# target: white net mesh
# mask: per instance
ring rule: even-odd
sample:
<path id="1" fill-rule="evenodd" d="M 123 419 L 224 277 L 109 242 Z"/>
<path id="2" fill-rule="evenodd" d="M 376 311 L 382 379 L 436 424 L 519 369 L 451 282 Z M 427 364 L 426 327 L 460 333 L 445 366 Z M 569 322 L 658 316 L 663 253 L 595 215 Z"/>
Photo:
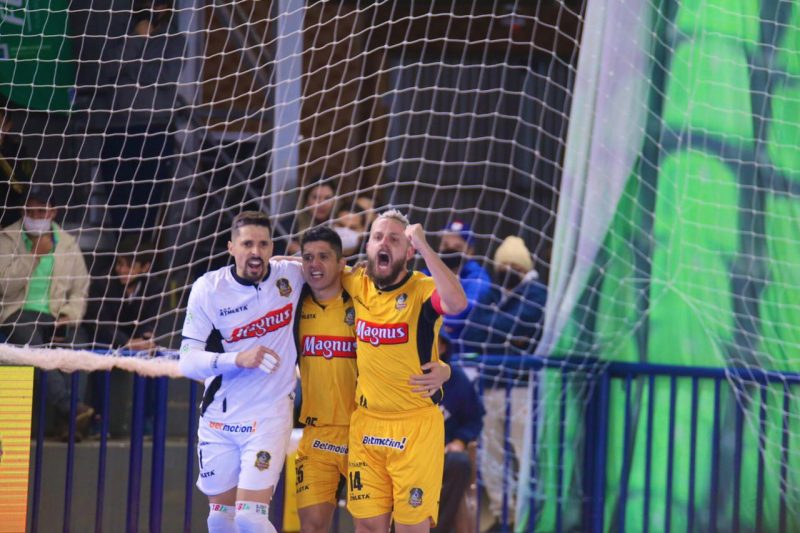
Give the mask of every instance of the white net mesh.
<path id="1" fill-rule="evenodd" d="M 456 219 L 470 226 L 475 258 L 484 265 L 506 235 L 520 235 L 533 255 L 545 283 L 568 110 L 571 73 L 576 56 L 579 5 L 461 4 L 290 2 L 267 3 L 136 2 L 3 5 L 3 49 L 13 61 L 3 62 L 5 190 L 3 219 L 15 254 L 62 248 L 72 263 L 65 273 L 57 263 L 54 274 L 66 279 L 58 300 L 30 302 L 31 264 L 20 265 L 8 275 L 16 286 L 4 292 L 3 320 L 24 310 L 43 314 L 37 318 L 26 312 L 5 335 L 15 342 L 24 328 L 47 322 L 47 314 L 70 325 L 81 324 L 82 337 L 51 325 L 61 343 L 116 347 L 147 334 L 160 346 L 174 347 L 188 286 L 199 274 L 227 262 L 227 230 L 235 213 L 248 208 L 262 209 L 275 217 L 278 253 L 289 247 L 301 229 L 330 220 L 363 233 L 373 209 L 391 205 L 405 211 L 435 236 Z M 30 183 L 51 185 L 30 189 L 56 206 L 56 239 L 23 238 L 21 218 Z M 342 229 L 353 254 L 359 252 L 359 235 Z M 134 292 L 124 281 L 144 281 Z M 41 282 L 31 290 L 42 296 Z"/>
<path id="2" fill-rule="evenodd" d="M 230 261 L 225 247 L 231 218 L 244 209 L 266 210 L 276 221 L 277 252 L 293 251 L 296 234 L 317 223 L 336 223 L 351 254 L 358 255 L 371 209 L 396 206 L 444 242 L 447 223 L 472 246 L 472 264 L 456 253 L 445 256 L 475 276 L 464 284 L 477 302 L 470 313 L 445 324 L 457 352 L 500 357 L 477 362 L 488 410 L 481 455 L 491 514 L 524 527 L 536 522 L 542 529 L 578 528 L 596 518 L 637 530 L 665 528 L 793 530 L 797 527 L 796 397 L 793 377 L 782 376 L 766 389 L 749 380 L 757 371 L 679 379 L 660 369 L 611 367 L 607 418 L 599 417 L 602 387 L 593 360 L 709 367 L 745 366 L 787 372 L 798 370 L 798 177 L 800 173 L 800 6 L 797 2 L 697 0 L 562 2 L 302 2 L 64 2 L 22 1 L 0 3 L 0 90 L 3 97 L 2 225 L 17 224 L 2 235 L 0 333 L 12 344 L 148 349 L 176 348 L 188 289 L 196 276 Z M 56 238 L 36 238 L 35 221 L 21 232 L 22 203 L 47 196 L 58 206 Z M 532 353 L 579 358 L 531 376 L 517 364 Z M 519 281 L 495 260 L 530 270 L 516 297 L 501 290 Z M 602 429 L 609 453 L 594 457 L 591 431 Z M 30 258 L 61 247 L 62 260 L 53 264 Z M 543 334 L 540 319 L 545 285 L 549 288 Z M 506 425 L 505 410 L 520 414 Z"/>
<path id="3" fill-rule="evenodd" d="M 493 325 L 463 317 L 451 323 L 454 351 L 531 354 L 540 331 L 580 23 L 580 2 L 536 4 L 524 2 L 391 2 L 357 3 L 321 1 L 225 2 L 31 2 L 2 4 L 1 41 L 14 61 L 0 62 L 5 125 L 3 153 L 10 165 L 2 195 L 7 239 L 15 257 L 60 247 L 71 267 L 54 266 L 52 273 L 62 287 L 59 297 L 31 306 L 31 294 L 43 294 L 33 259 L 5 275 L 2 334 L 12 345 L 139 350 L 177 349 L 189 287 L 198 276 L 229 261 L 226 246 L 231 219 L 243 209 L 259 209 L 273 216 L 278 253 L 294 250 L 294 238 L 308 226 L 335 221 L 350 253 L 356 256 L 373 210 L 393 205 L 424 225 L 435 245 L 450 222 L 472 247 L 473 298 L 497 288 L 491 258 L 507 235 L 522 237 L 509 256 L 537 273 L 535 316 L 506 318 L 517 328 L 513 347 L 503 335 L 489 336 Z M 25 199 L 44 196 L 58 206 L 56 242 L 42 241 L 19 225 Z M 3 360 L 27 364 L 50 352 L 9 350 Z M 488 480 L 492 497 L 513 484 L 511 476 Z M 97 369 L 91 356 L 50 367 Z M 527 395 L 523 371 L 510 376 L 517 395 Z M 469 344 L 460 344 L 460 331 L 473 327 Z M 503 434 L 494 427 L 486 432 L 496 444 Z M 488 382 L 501 380 L 492 369 Z M 515 430 L 515 448 L 523 441 Z"/>

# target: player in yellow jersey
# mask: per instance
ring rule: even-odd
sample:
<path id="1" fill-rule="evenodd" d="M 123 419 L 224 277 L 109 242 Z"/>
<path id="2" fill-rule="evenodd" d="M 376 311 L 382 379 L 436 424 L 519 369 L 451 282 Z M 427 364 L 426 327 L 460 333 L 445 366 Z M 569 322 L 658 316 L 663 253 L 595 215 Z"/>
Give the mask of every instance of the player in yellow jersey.
<path id="1" fill-rule="evenodd" d="M 306 285 L 303 290 L 298 316 L 296 336 L 298 349 L 303 401 L 299 420 L 306 425 L 298 450 L 296 466 L 296 494 L 302 533 L 323 532 L 329 531 L 336 502 L 337 491 L 341 476 L 347 475 L 348 429 L 351 415 L 355 409 L 356 380 L 357 376 L 356 359 L 355 316 L 352 298 L 342 288 L 340 276 L 345 266 L 341 239 L 335 231 L 326 227 L 316 227 L 304 233 L 301 240 L 301 257 Z M 436 365 L 430 376 L 416 376 L 421 392 L 436 391 L 449 376 L 449 369 L 444 365 Z"/>
<path id="2" fill-rule="evenodd" d="M 343 286 L 353 299 L 356 317 L 358 383 L 356 396 L 358 407 L 351 418 L 349 443 L 348 508 L 356 520 L 356 533 L 387 532 L 393 517 L 397 533 L 428 532 L 437 519 L 444 460 L 444 434 L 443 417 L 437 405 L 441 394 L 439 390 L 419 395 L 420 379 L 430 379 L 427 374 L 421 378 L 411 378 L 438 362 L 438 335 L 442 314 L 457 314 L 467 306 L 466 297 L 458 279 L 430 246 L 420 225 L 409 225 L 407 218 L 395 209 L 380 215 L 373 224 L 367 244 L 368 269 L 358 269 L 342 277 Z M 420 252 L 432 277 L 408 270 L 407 265 L 416 252 Z"/>

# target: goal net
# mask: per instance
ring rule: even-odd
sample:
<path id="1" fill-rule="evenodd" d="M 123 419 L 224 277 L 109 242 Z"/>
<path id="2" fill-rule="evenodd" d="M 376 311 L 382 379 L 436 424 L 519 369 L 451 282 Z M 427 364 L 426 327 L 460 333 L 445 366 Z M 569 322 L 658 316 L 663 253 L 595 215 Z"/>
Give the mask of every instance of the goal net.
<path id="1" fill-rule="evenodd" d="M 585 354 L 605 360 L 650 364 L 629 375 L 609 364 L 612 380 L 608 389 L 607 464 L 598 486 L 605 486 L 604 518 L 606 526 L 640 531 L 669 529 L 785 531 L 798 526 L 798 457 L 792 444 L 798 435 L 797 371 L 800 367 L 797 320 L 800 309 L 797 244 L 800 119 L 799 109 L 800 7 L 795 3 L 697 1 L 625 2 L 611 0 L 588 3 L 576 77 L 559 203 L 544 336 L 537 350 L 541 354 Z M 545 521 L 562 519 L 541 496 L 579 506 L 587 495 L 578 473 L 586 473 L 571 463 L 557 463 L 568 470 L 551 472 L 550 478 L 564 482 L 541 489 L 526 510 Z M 543 414 L 545 431 L 552 435 L 539 442 L 544 457 L 557 457 L 560 434 L 593 447 L 604 437 L 585 432 L 569 418 Z M 587 414 L 579 400 L 596 392 L 572 384 L 573 399 L 558 398 L 559 388 L 551 385 L 548 400 L 570 413 Z M 665 364 L 696 368 L 681 374 L 656 367 Z M 700 372 L 702 368 L 727 367 L 726 375 Z"/>
<path id="2" fill-rule="evenodd" d="M 8 0 L 0 3 L 0 159 L 3 238 L 0 254 L 0 340 L 16 345 L 85 349 L 176 349 L 189 290 L 195 278 L 230 261 L 226 246 L 231 219 L 244 208 L 266 211 L 275 221 L 276 252 L 293 252 L 299 232 L 318 223 L 336 225 L 353 259 L 363 250 L 363 234 L 374 210 L 392 205 L 423 225 L 434 245 L 458 238 L 446 258 L 466 276 L 469 268 L 475 303 L 466 315 L 446 322 L 452 348 L 477 376 L 487 412 L 479 449 L 480 479 L 490 502 L 487 518 L 515 524 L 519 530 L 581 528 L 593 517 L 637 530 L 675 528 L 798 528 L 797 390 L 790 372 L 798 370 L 800 297 L 798 238 L 800 151 L 800 5 L 791 2 L 699 0 L 485 1 L 225 1 L 163 0 L 74 1 Z M 591 458 L 596 436 L 586 428 L 601 387 L 597 377 L 612 362 L 748 369 L 729 373 L 722 381 L 642 373 L 610 382 L 602 481 Z M 759 369 L 787 373 L 781 381 L 757 380 Z M 3 360 L 15 362 L 17 351 L 0 346 Z M 40 238 L 42 221 L 54 216 L 48 237 Z M 601 514 L 587 512 L 602 490 Z M 549 360 L 546 370 L 532 369 L 533 360 Z"/>

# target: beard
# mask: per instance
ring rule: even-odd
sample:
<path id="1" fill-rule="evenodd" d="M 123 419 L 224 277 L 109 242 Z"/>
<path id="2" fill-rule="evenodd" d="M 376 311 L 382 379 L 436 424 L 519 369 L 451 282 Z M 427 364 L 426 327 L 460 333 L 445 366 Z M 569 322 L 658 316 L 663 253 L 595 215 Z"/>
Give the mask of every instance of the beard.
<path id="1" fill-rule="evenodd" d="M 377 257 L 369 258 L 368 256 L 367 269 L 367 274 L 379 288 L 388 286 L 395 282 L 405 268 L 405 260 L 402 258 L 393 262 L 389 271 L 385 276 L 378 274 L 377 269 Z"/>

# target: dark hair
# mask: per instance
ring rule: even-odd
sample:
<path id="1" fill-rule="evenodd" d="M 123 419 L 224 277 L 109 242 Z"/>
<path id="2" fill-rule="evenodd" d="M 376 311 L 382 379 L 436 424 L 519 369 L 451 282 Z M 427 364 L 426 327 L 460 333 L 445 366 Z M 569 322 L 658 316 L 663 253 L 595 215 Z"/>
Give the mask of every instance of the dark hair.
<path id="1" fill-rule="evenodd" d="M 269 217 L 265 214 L 259 211 L 243 211 L 234 217 L 231 227 L 232 240 L 237 236 L 239 228 L 249 225 L 254 225 L 266 227 L 271 235 L 272 229 Z"/>
<path id="2" fill-rule="evenodd" d="M 357 215 L 361 221 L 362 226 L 366 226 L 367 219 L 366 216 L 366 211 L 355 203 L 353 203 L 351 207 L 342 206 L 337 209 L 335 213 L 335 218 L 339 219 L 342 211 L 347 211 L 352 214 Z"/>
<path id="3" fill-rule="evenodd" d="M 152 265 L 155 259 L 156 253 L 155 246 L 151 241 L 144 239 L 137 235 L 129 235 L 122 240 L 119 245 L 117 251 L 117 259 L 123 259 L 128 261 L 131 265 L 136 262 L 142 265 L 147 264 Z"/>
<path id="4" fill-rule="evenodd" d="M 343 250 L 341 238 L 336 231 L 326 226 L 317 226 L 306 231 L 302 234 L 300 242 L 301 250 L 303 249 L 306 243 L 322 241 L 329 243 L 336 254 L 337 259 L 340 259 L 343 255 Z"/>
<path id="5" fill-rule="evenodd" d="M 313 190 L 319 187 L 325 186 L 331 189 L 331 190 L 335 195 L 336 190 L 328 178 L 324 176 L 318 176 L 309 182 L 304 191 L 302 197 L 302 207 L 305 207 L 311 194 Z"/>
<path id="6" fill-rule="evenodd" d="M 28 191 L 26 203 L 31 200 L 35 200 L 50 207 L 56 207 L 56 197 L 54 189 L 50 184 L 32 184 L 28 189 Z"/>

